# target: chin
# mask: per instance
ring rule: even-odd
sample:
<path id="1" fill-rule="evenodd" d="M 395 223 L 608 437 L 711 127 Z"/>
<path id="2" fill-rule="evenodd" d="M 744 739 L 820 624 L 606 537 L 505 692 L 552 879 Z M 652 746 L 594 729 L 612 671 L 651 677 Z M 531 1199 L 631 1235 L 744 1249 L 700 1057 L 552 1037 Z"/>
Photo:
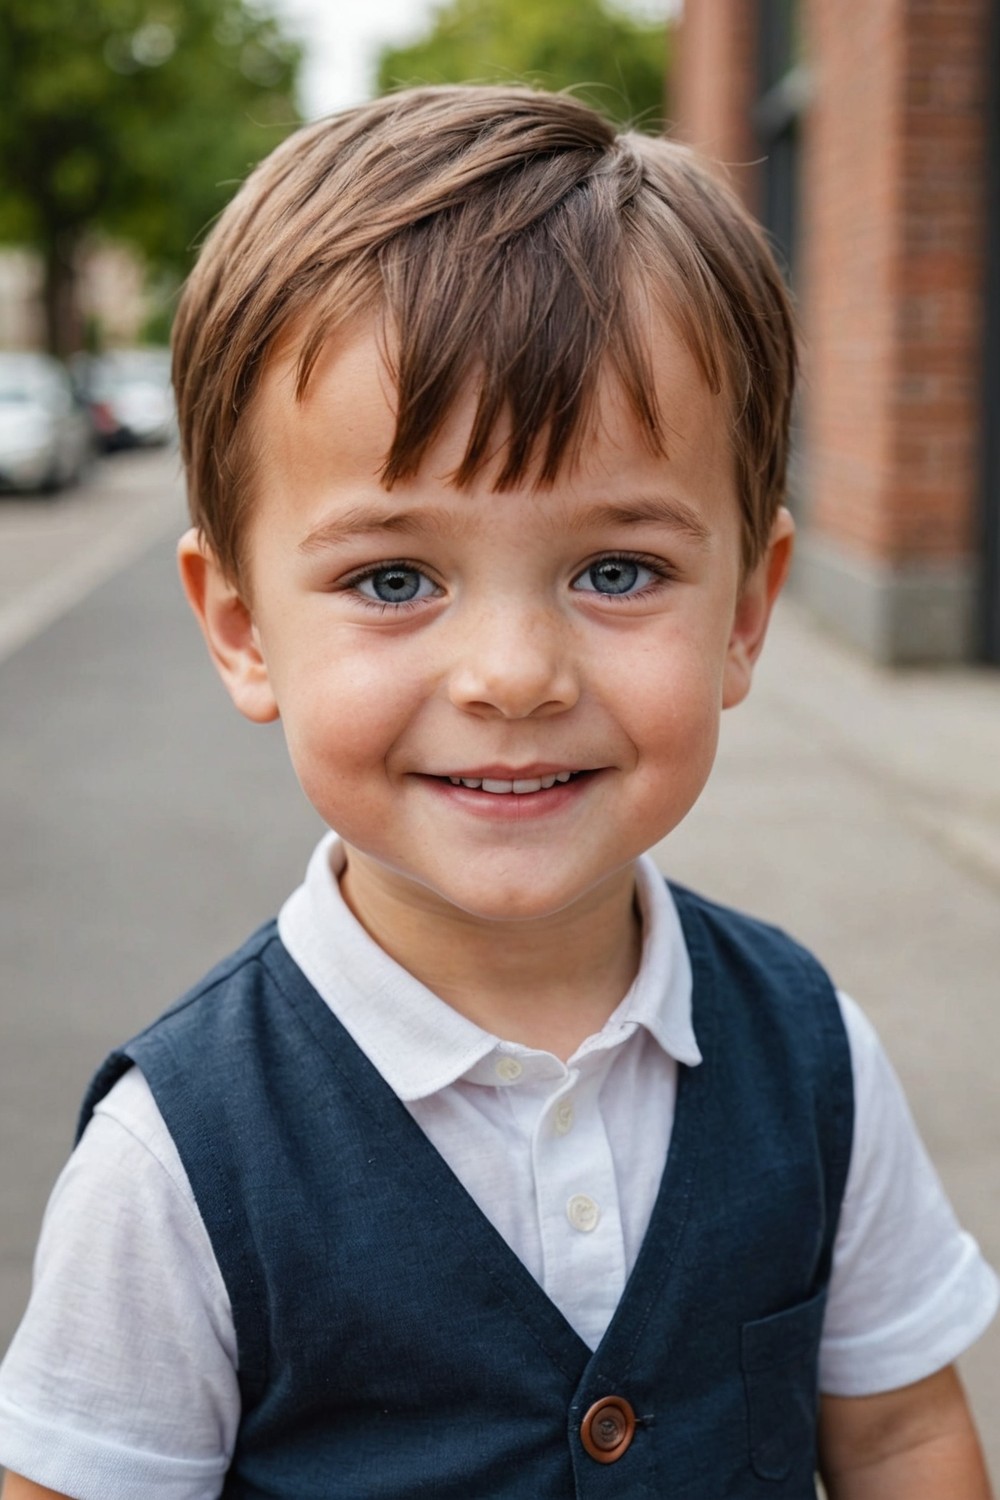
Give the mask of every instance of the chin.
<path id="1" fill-rule="evenodd" d="M 471 883 L 466 887 L 432 886 L 433 893 L 441 900 L 474 920 L 493 923 L 529 923 L 554 917 L 586 898 L 598 881 L 590 885 L 581 885 L 576 882 L 556 881 L 546 884 L 535 874 L 529 874 L 512 881 Z"/>

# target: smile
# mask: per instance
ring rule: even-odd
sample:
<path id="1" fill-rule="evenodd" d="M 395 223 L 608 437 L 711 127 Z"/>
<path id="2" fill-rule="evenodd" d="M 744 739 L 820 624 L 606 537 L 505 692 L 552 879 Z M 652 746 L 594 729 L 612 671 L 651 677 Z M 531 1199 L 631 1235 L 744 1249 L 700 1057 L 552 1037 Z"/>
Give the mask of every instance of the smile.
<path id="1" fill-rule="evenodd" d="M 535 778 L 526 778 L 510 780 L 489 778 L 471 778 L 452 776 L 447 778 L 452 785 L 478 790 L 496 795 L 524 795 L 550 789 L 557 783 L 562 784 L 568 782 L 575 773 L 567 770 Z"/>

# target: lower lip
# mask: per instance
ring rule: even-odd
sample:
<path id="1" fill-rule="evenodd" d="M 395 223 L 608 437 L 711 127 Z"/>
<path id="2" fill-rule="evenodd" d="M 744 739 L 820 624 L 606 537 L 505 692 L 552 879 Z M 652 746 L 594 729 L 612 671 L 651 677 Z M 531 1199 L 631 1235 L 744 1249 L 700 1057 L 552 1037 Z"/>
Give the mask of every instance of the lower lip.
<path id="1" fill-rule="evenodd" d="M 562 783 L 557 782 L 550 788 L 543 788 L 536 792 L 498 794 L 454 784 L 440 778 L 424 778 L 434 791 L 449 804 L 456 808 L 486 820 L 505 822 L 523 822 L 556 814 L 576 804 L 602 773 L 589 772 Z"/>

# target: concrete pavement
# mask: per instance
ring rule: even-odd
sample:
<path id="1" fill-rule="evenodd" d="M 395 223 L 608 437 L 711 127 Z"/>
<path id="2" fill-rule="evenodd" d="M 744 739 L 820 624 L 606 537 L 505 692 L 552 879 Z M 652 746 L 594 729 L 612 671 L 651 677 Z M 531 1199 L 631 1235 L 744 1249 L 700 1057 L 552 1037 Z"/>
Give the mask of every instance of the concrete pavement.
<path id="1" fill-rule="evenodd" d="M 50 496 L 0 495 L 0 662 L 147 550 L 157 538 L 177 528 L 182 511 L 179 455 L 173 449 L 127 452 L 93 462 L 81 485 Z"/>
<path id="2" fill-rule="evenodd" d="M 98 558 L 70 496 L 47 515 L 0 509 L 0 620 L 20 622 L 0 669 L 0 787 L 3 996 L 0 1005 L 0 1345 L 9 1335 L 26 1293 L 31 1251 L 46 1190 L 67 1149 L 80 1091 L 105 1049 L 154 1014 L 275 905 L 300 874 L 316 825 L 290 774 L 278 734 L 244 724 L 226 703 L 179 597 L 168 533 L 182 523 L 173 460 L 142 456 L 112 471 L 112 491 L 79 498 L 108 529 L 102 564 L 86 578 L 79 557 Z M 674 877 L 778 922 L 810 945 L 878 1024 L 960 1216 L 1000 1266 L 1000 673 L 892 674 L 871 669 L 821 636 L 795 606 L 782 604 L 749 702 L 726 716 L 717 770 L 697 810 L 656 852 Z M 1000 1329 L 995 1328 L 964 1363 L 996 1475 L 1000 1476 Z M 149 550 L 137 532 L 127 547 L 114 539 L 131 515 L 128 486 L 147 494 Z"/>

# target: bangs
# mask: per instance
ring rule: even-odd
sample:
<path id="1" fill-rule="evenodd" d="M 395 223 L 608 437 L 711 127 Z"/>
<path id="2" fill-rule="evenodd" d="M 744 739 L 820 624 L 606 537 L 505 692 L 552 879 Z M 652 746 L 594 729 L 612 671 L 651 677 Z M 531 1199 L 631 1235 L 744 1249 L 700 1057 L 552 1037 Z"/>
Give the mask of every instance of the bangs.
<path id="1" fill-rule="evenodd" d="M 392 323 L 398 406 L 397 427 L 382 479 L 386 485 L 415 472 L 459 395 L 476 383 L 479 392 L 465 452 L 451 482 L 467 485 L 493 456 L 500 427 L 506 434 L 495 487 L 501 490 L 520 483 L 531 471 L 542 485 L 551 483 L 565 462 L 571 462 L 592 421 L 599 377 L 609 363 L 622 385 L 645 440 L 656 450 L 663 441 L 647 338 L 640 330 L 624 284 L 619 184 L 608 178 L 576 185 L 536 221 L 514 226 L 501 236 L 490 235 L 489 206 L 475 203 L 417 226 L 387 247 L 380 260 L 388 315 Z"/>
<path id="2" fill-rule="evenodd" d="M 384 356 L 396 390 L 397 416 L 394 438 L 380 477 L 387 488 L 417 472 L 458 399 L 475 386 L 476 405 L 464 455 L 449 480 L 460 488 L 470 484 L 503 447 L 494 490 L 510 489 L 530 476 L 543 487 L 574 461 L 599 414 L 595 409 L 600 378 L 609 371 L 619 383 L 642 438 L 654 453 L 666 452 L 652 363 L 653 328 L 664 315 L 674 325 L 713 393 L 722 392 L 725 313 L 677 220 L 643 184 L 641 166 L 620 137 L 614 155 L 599 162 L 574 160 L 569 154 L 520 164 L 514 180 L 407 226 L 378 247 L 377 290 L 369 283 L 353 305 L 382 308 Z M 297 389 L 301 396 L 337 315 L 317 317 L 300 352 Z M 335 310 L 344 308 L 343 288 L 336 289 Z"/>

